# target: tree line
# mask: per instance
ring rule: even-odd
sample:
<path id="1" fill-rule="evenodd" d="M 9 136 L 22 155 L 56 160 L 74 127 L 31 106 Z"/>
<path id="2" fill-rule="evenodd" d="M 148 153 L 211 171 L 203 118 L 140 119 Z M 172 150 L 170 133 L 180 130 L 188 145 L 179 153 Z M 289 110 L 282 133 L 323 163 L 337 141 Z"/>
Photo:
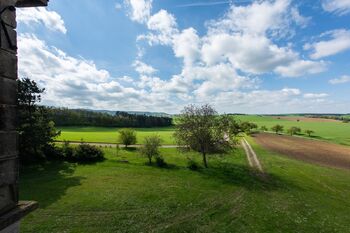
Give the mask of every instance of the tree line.
<path id="1" fill-rule="evenodd" d="M 172 125 L 172 118 L 168 117 L 164 117 L 141 115 L 131 114 L 124 112 L 118 111 L 113 115 L 107 113 L 97 112 L 87 110 L 75 109 L 62 108 L 46 107 L 46 109 L 49 119 L 55 122 L 55 126 L 84 126 L 107 127 L 131 127 L 136 128 L 145 127 L 143 128 L 152 127 L 163 127 Z"/>

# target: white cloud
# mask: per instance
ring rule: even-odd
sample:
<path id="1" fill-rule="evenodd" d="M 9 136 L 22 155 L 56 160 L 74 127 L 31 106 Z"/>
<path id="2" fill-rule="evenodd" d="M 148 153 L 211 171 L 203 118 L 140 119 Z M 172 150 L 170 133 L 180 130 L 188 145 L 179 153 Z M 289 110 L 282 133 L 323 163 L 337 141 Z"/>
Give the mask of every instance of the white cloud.
<path id="1" fill-rule="evenodd" d="M 330 96 L 326 93 L 307 93 L 303 95 L 304 98 L 309 99 L 320 99 Z"/>
<path id="2" fill-rule="evenodd" d="M 277 0 L 273 1 L 255 1 L 251 4 L 246 6 L 240 6 L 232 5 L 228 12 L 222 19 L 213 21 L 210 24 L 210 29 L 214 31 L 225 32 L 242 32 L 246 34 L 260 35 L 261 36 L 268 34 L 275 36 L 285 36 L 291 33 L 290 28 L 293 23 L 300 25 L 304 25 L 307 23 L 308 19 L 300 15 L 300 14 L 297 8 L 291 6 L 291 0 Z"/>
<path id="3" fill-rule="evenodd" d="M 328 82 L 334 85 L 336 84 L 340 84 L 349 83 L 350 81 L 350 76 L 348 75 L 344 75 L 339 78 L 332 79 Z"/>
<path id="4" fill-rule="evenodd" d="M 140 110 L 157 111 L 161 105 L 165 111 L 177 111 L 175 104 L 170 98 L 167 93 L 162 93 L 148 92 L 147 90 L 136 88 L 137 81 L 129 77 L 113 78 L 108 71 L 98 68 L 93 61 L 88 61 L 81 58 L 76 58 L 68 55 L 59 49 L 49 46 L 43 41 L 31 34 L 20 34 L 18 37 L 19 75 L 21 77 L 28 77 L 33 79 L 46 88 L 46 92 L 43 97 L 43 104 L 58 106 L 64 106 L 74 108 L 83 108 L 127 110 Z M 129 86 L 124 86 L 118 81 L 129 82 Z"/>
<path id="5" fill-rule="evenodd" d="M 198 59 L 200 55 L 200 51 L 201 41 L 195 29 L 191 28 L 189 28 L 184 30 L 180 33 L 175 36 L 174 35 L 173 48 L 176 57 L 183 58 L 186 66 L 190 66 L 191 65 Z"/>
<path id="6" fill-rule="evenodd" d="M 147 28 L 151 31 L 150 33 L 146 35 L 142 35 L 138 36 L 138 40 L 142 40 L 143 39 L 148 40 L 148 41 L 150 45 L 154 44 L 171 45 L 173 38 L 178 32 L 176 20 L 174 16 L 166 11 L 162 9 L 157 13 L 151 16 L 147 22 Z"/>
<path id="7" fill-rule="evenodd" d="M 297 77 L 306 75 L 311 74 L 315 74 L 320 73 L 326 70 L 327 66 L 325 62 L 321 61 L 319 62 L 303 60 L 298 60 L 293 62 L 286 66 L 280 66 L 275 69 L 275 72 L 285 77 Z"/>
<path id="8" fill-rule="evenodd" d="M 142 61 L 136 60 L 133 64 L 133 66 L 135 69 L 139 74 L 143 74 L 150 75 L 156 72 L 157 72 L 157 70 L 151 66 L 144 63 Z"/>
<path id="9" fill-rule="evenodd" d="M 327 32 L 322 34 L 321 37 L 327 36 L 331 36 L 329 40 L 321 41 L 315 43 L 307 44 L 304 47 L 305 50 L 311 50 L 312 52 L 310 56 L 311 58 L 316 59 L 317 59 L 337 54 L 346 50 L 350 49 L 350 30 L 340 29 L 338 30 L 329 31 Z"/>
<path id="10" fill-rule="evenodd" d="M 56 12 L 54 11 L 50 11 L 45 8 L 39 8 L 41 7 L 36 8 L 21 8 L 17 10 L 17 21 L 25 24 L 30 25 L 33 23 L 39 23 L 44 25 L 50 30 L 57 31 L 66 34 L 67 32 L 64 22 L 60 15 Z"/>
<path id="11" fill-rule="evenodd" d="M 332 12 L 337 14 L 342 15 L 346 14 L 350 12 L 350 0 L 323 0 L 322 5 L 322 6 L 325 11 Z"/>
<path id="12" fill-rule="evenodd" d="M 132 20 L 141 23 L 146 23 L 149 18 L 151 14 L 152 6 L 152 1 L 154 0 L 126 0 L 124 1 L 129 10 L 129 16 L 131 19 Z"/>
<path id="13" fill-rule="evenodd" d="M 235 34 L 214 34 L 210 35 L 206 38 L 202 48 L 202 52 L 203 60 L 209 65 L 229 60 L 237 69 L 254 74 L 259 74 L 272 71 L 277 67 L 286 64 L 288 64 L 297 59 L 297 54 L 288 48 L 279 47 L 271 43 L 271 41 L 265 37 L 234 33 Z"/>

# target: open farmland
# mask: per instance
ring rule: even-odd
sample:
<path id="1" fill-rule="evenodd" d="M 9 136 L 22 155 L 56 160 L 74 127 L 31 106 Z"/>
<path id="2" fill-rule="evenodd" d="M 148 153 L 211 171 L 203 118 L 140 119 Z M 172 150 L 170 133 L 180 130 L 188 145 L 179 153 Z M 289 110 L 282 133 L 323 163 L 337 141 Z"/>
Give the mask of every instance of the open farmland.
<path id="1" fill-rule="evenodd" d="M 289 119 L 278 119 L 275 117 L 270 116 L 248 115 L 239 115 L 234 117 L 243 121 L 248 121 L 256 123 L 259 127 L 266 126 L 270 130 L 272 126 L 278 124 L 283 125 L 285 130 L 293 126 L 300 127 L 302 131 L 307 130 L 312 130 L 315 132 L 313 138 L 316 139 L 326 140 L 335 143 L 350 146 L 350 123 L 343 123 L 340 121 L 318 121 L 314 119 L 310 121 L 311 120 L 303 120 L 297 121 L 298 117 L 289 117 Z"/>
<path id="2" fill-rule="evenodd" d="M 308 140 L 303 138 L 284 135 L 280 135 L 265 133 L 260 133 L 253 136 L 255 141 L 262 146 L 267 149 L 277 153 L 289 156 L 289 157 L 298 159 L 313 163 L 347 169 L 350 169 L 350 147 L 338 145 L 332 143 L 324 142 L 317 140 Z"/>
<path id="3" fill-rule="evenodd" d="M 162 153 L 166 161 L 174 167 L 166 169 L 145 165 L 146 158 L 141 158 L 137 150 L 121 150 L 118 157 L 113 149 L 105 149 L 107 160 L 98 164 L 84 165 L 52 162 L 23 168 L 20 174 L 20 198 L 26 200 L 35 198 L 40 204 L 40 208 L 24 219 L 21 226 L 21 232 L 48 232 L 52 233 L 59 232 L 243 232 L 284 232 L 349 232 L 350 226 L 350 194 L 349 171 L 323 167 L 288 158 L 268 151 L 250 140 L 261 161 L 268 180 L 260 180 L 249 168 L 242 148 L 238 148 L 235 152 L 224 156 L 217 155 L 209 157 L 209 168 L 193 171 L 186 168 L 187 158 L 175 149 L 161 149 Z M 200 156 L 192 152 L 189 156 L 200 162 Z M 118 162 L 126 159 L 128 163 Z"/>
<path id="4" fill-rule="evenodd" d="M 118 140 L 118 128 L 91 127 L 62 127 L 58 129 L 61 130 L 61 135 L 56 139 L 59 141 L 65 140 L 75 142 L 79 142 L 83 139 L 85 142 L 108 143 L 120 143 Z M 142 144 L 145 137 L 155 134 L 158 134 L 161 138 L 163 144 L 171 145 L 175 143 L 174 142 L 172 137 L 174 130 L 172 127 L 166 127 L 162 128 L 141 128 L 135 129 L 137 136 L 137 143 Z"/>

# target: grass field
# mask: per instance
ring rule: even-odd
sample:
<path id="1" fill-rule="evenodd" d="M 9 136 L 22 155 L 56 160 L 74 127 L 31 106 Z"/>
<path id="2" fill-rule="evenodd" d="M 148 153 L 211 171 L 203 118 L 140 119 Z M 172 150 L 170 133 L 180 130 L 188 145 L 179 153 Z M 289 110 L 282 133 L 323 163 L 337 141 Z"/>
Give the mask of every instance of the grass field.
<path id="1" fill-rule="evenodd" d="M 325 140 L 339 144 L 346 145 L 350 145 L 350 123 L 342 123 L 341 121 L 337 122 L 304 122 L 300 121 L 300 122 L 281 119 L 276 119 L 272 117 L 268 116 L 246 115 L 241 116 L 236 116 L 236 119 L 239 119 L 243 121 L 248 121 L 256 123 L 260 127 L 264 125 L 269 129 L 273 126 L 277 124 L 283 125 L 285 130 L 293 126 L 301 127 L 302 131 L 309 129 L 315 131 L 314 138 Z"/>
<path id="2" fill-rule="evenodd" d="M 120 143 L 118 140 L 118 128 L 89 127 L 63 127 L 59 128 L 61 131 L 61 135 L 56 140 L 62 140 L 75 141 L 79 142 L 82 138 L 86 142 L 111 143 Z M 174 142 L 172 137 L 173 133 L 173 127 L 165 127 L 163 128 L 143 128 L 135 129 L 137 134 L 137 143 L 142 144 L 145 137 L 150 135 L 157 134 L 163 139 L 162 143 L 171 145 L 175 143 Z"/>
<path id="3" fill-rule="evenodd" d="M 339 144 L 350 146 L 350 123 L 334 122 L 300 122 L 274 118 L 268 116 L 246 115 L 234 116 L 237 120 L 255 122 L 259 127 L 263 125 L 269 128 L 276 124 L 280 124 L 284 126 L 286 131 L 289 127 L 295 126 L 300 127 L 303 131 L 309 129 L 315 131 L 313 138 L 318 139 L 325 140 Z M 57 138 L 58 140 L 79 141 L 82 139 L 87 142 L 117 143 L 118 135 L 118 128 L 87 127 L 65 127 L 63 128 L 59 128 L 61 131 L 61 136 Z M 171 145 L 174 144 L 174 140 L 172 136 L 174 131 L 174 127 L 167 127 L 163 128 L 148 128 L 136 129 L 137 134 L 138 144 L 142 144 L 144 137 L 154 134 L 158 134 L 163 140 L 163 144 L 167 144 Z"/>
<path id="4" fill-rule="evenodd" d="M 21 169 L 20 186 L 20 200 L 38 200 L 41 207 L 23 220 L 21 228 L 22 232 L 167 232 L 349 232 L 350 226 L 350 171 L 322 167 L 291 159 L 268 152 L 253 142 L 252 146 L 256 151 L 269 178 L 265 181 L 259 179 L 249 169 L 242 149 L 224 157 L 216 156 L 209 159 L 210 168 L 192 172 L 186 168 L 186 157 L 174 149 L 161 149 L 165 159 L 174 167 L 166 169 L 151 167 L 144 164 L 146 160 L 133 150 L 122 150 L 117 158 L 114 149 L 106 149 L 107 161 L 90 165 L 77 165 L 65 163 L 50 163 L 40 166 L 28 167 Z M 121 160 L 129 160 L 129 163 L 117 162 Z M 192 154 L 194 156 L 200 161 L 200 157 Z"/>

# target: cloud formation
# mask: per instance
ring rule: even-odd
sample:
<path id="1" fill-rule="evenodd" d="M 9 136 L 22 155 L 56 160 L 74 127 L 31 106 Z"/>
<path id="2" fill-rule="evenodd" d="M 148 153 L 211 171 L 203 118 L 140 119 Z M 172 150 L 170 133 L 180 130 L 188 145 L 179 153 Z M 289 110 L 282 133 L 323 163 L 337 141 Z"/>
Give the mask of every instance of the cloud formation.
<path id="1" fill-rule="evenodd" d="M 165 111 L 176 114 L 184 105 L 191 103 L 211 103 L 221 112 L 231 112 L 239 108 L 239 112 L 254 113 L 279 113 L 307 111 L 317 112 L 319 105 L 332 106 L 327 93 L 311 93 L 288 85 L 280 87 L 262 87 L 263 80 L 261 76 L 266 75 L 285 78 L 304 77 L 323 72 L 328 68 L 328 62 L 320 59 L 346 50 L 347 29 L 327 32 L 316 41 L 304 46 L 305 50 L 310 52 L 310 59 L 300 53 L 292 43 L 284 43 L 294 36 L 296 29 L 306 27 L 311 19 L 302 15 L 291 0 L 257 1 L 243 6 L 231 5 L 221 17 L 207 22 L 205 31 L 199 33 L 194 27 L 180 28 L 175 15 L 164 9 L 152 13 L 152 0 L 125 0 L 129 16 L 132 21 L 144 25 L 145 32 L 137 37 L 136 45 L 139 50 L 138 54 L 130 65 L 136 72 L 136 77 L 130 76 L 113 77 L 108 70 L 98 68 L 95 62 L 76 56 L 72 56 L 57 48 L 51 46 L 36 36 L 30 33 L 19 35 L 19 73 L 21 77 L 27 76 L 36 80 L 48 90 L 43 99 L 45 104 L 59 106 L 121 110 Z M 161 67 L 153 67 L 145 59 L 144 54 L 154 46 L 164 46 L 171 49 L 174 56 L 182 62 L 181 70 L 169 77 L 160 77 Z M 55 19 L 62 24 L 54 30 L 63 32 L 64 22 L 60 16 Z M 31 19 L 22 16 L 22 22 L 30 22 Z M 341 46 L 330 50 L 330 44 Z M 40 19 L 34 22 L 45 23 Z M 319 39 L 329 36 L 324 41 Z"/>
<path id="2" fill-rule="evenodd" d="M 329 37 L 329 39 L 316 42 L 310 44 L 310 43 L 305 44 L 304 47 L 305 50 L 311 50 L 310 58 L 314 59 L 318 59 L 334 55 L 350 49 L 350 30 L 342 29 L 337 29 L 339 30 L 334 30 L 326 32 L 321 35 L 321 38 L 325 37 Z"/>
<path id="3" fill-rule="evenodd" d="M 33 23 L 41 24 L 43 25 L 50 30 L 59 32 L 64 34 L 68 33 L 63 20 L 60 15 L 56 12 L 47 10 L 46 8 L 39 7 L 37 8 L 21 8 L 17 10 L 17 21 L 25 24 L 30 25 Z"/>
<path id="4" fill-rule="evenodd" d="M 350 76 L 348 75 L 344 75 L 339 78 L 332 79 L 328 82 L 334 85 L 336 84 L 340 84 L 349 83 L 350 81 Z"/>
<path id="5" fill-rule="evenodd" d="M 328 12 L 332 12 L 338 14 L 338 15 L 342 15 L 350 13 L 350 0 L 323 0 L 322 5 L 323 9 Z"/>
<path id="6" fill-rule="evenodd" d="M 151 13 L 152 5 L 152 1 L 154 0 L 126 0 L 124 1 L 129 10 L 129 12 L 128 13 L 131 19 L 132 20 L 137 22 L 142 23 L 146 22 L 149 18 Z"/>

